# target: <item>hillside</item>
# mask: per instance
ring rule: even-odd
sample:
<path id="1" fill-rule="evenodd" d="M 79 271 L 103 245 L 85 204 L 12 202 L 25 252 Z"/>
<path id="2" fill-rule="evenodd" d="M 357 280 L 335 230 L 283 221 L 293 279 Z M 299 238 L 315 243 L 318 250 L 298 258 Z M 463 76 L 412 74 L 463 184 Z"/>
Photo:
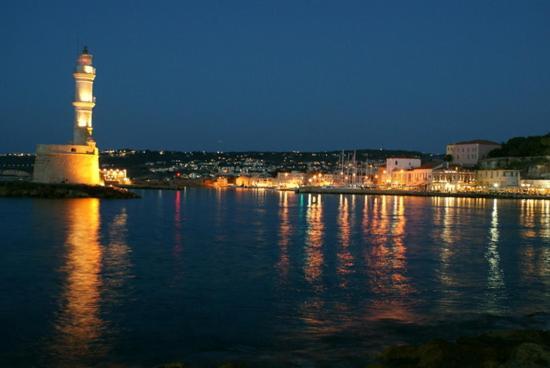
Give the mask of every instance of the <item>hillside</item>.
<path id="1" fill-rule="evenodd" d="M 547 134 L 542 136 L 518 137 L 511 138 L 503 144 L 501 148 L 494 150 L 489 153 L 489 158 L 506 157 L 518 157 L 541 156 L 550 156 L 550 133 Z"/>

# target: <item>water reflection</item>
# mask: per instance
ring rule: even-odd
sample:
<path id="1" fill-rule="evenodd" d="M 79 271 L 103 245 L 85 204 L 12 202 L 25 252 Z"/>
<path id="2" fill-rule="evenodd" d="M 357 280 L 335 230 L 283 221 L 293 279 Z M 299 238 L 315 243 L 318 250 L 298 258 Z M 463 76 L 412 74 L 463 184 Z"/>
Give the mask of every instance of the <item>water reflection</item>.
<path id="1" fill-rule="evenodd" d="M 283 281 L 287 280 L 289 268 L 289 259 L 288 248 L 292 232 L 292 225 L 289 219 L 289 191 L 280 191 L 279 196 L 279 259 L 277 263 L 277 267 L 280 276 Z"/>
<path id="2" fill-rule="evenodd" d="M 183 277 L 182 253 L 183 249 L 183 233 L 182 200 L 182 191 L 179 190 L 175 192 L 174 201 L 174 220 L 173 227 L 174 235 L 174 240 L 172 248 L 172 252 L 174 263 L 174 269 L 172 282 L 171 283 L 173 287 L 179 284 Z M 186 190 L 184 187 L 183 192 L 183 196 L 185 198 Z"/>
<path id="3" fill-rule="evenodd" d="M 182 200 L 181 196 L 181 192 L 178 190 L 175 195 L 174 218 L 174 242 L 173 253 L 176 258 L 179 258 L 182 250 L 182 223 L 181 204 Z"/>
<path id="4" fill-rule="evenodd" d="M 536 242 L 539 238 L 548 241 L 550 238 L 550 201 L 528 200 L 522 200 L 520 206 L 520 213 L 521 237 L 523 241 L 520 250 L 520 269 L 522 278 L 526 281 L 530 282 L 534 280 L 545 283 L 545 287 L 549 284 L 548 279 L 550 275 L 550 248 L 537 246 Z M 545 292 L 540 294 L 542 298 L 550 292 Z"/>
<path id="5" fill-rule="evenodd" d="M 500 256 L 498 248 L 500 234 L 499 229 L 498 200 L 494 198 L 493 203 L 493 207 L 491 215 L 491 221 L 489 229 L 489 241 L 485 257 L 488 263 L 488 277 L 487 284 L 488 294 L 486 297 L 486 302 L 488 305 L 488 310 L 496 312 L 502 310 L 502 299 L 505 298 L 504 291 L 504 276 L 500 264 Z"/>
<path id="6" fill-rule="evenodd" d="M 127 231 L 127 225 L 128 215 L 126 209 L 123 207 L 108 226 L 109 243 L 104 247 L 103 254 L 103 262 L 104 266 L 103 273 L 105 277 L 101 286 L 104 294 L 102 298 L 110 304 L 119 304 L 123 302 L 124 295 L 121 291 L 131 276 L 130 249 L 126 241 Z"/>
<path id="7" fill-rule="evenodd" d="M 433 203 L 434 241 L 440 244 L 438 275 L 441 288 L 440 287 L 441 296 L 440 303 L 443 310 L 451 311 L 455 303 L 459 301 L 461 297 L 458 286 L 460 281 L 460 277 L 454 274 L 452 266 L 456 250 L 455 243 L 460 242 L 460 231 L 456 230 L 458 216 L 460 216 L 460 211 L 457 207 L 456 198 L 446 197 L 447 198 L 436 197 L 431 199 Z"/>
<path id="8" fill-rule="evenodd" d="M 67 274 L 62 297 L 62 306 L 56 321 L 57 334 L 54 344 L 55 357 L 70 366 L 77 362 L 82 362 L 93 357 L 98 358 L 106 352 L 93 343 L 101 338 L 104 322 L 100 316 L 100 289 L 103 283 L 100 276 L 102 252 L 99 236 L 100 221 L 99 214 L 100 201 L 96 199 L 79 199 L 68 201 L 65 212 L 67 216 L 68 230 L 66 241 L 67 254 L 63 271 Z"/>
<path id="9" fill-rule="evenodd" d="M 550 200 L 542 200 L 524 199 L 526 200 L 521 200 L 520 205 L 519 219 L 522 226 L 522 237 L 528 240 L 529 239 L 537 238 L 550 239 Z"/>
<path id="10" fill-rule="evenodd" d="M 345 278 L 346 275 L 352 272 L 354 262 L 353 261 L 353 257 L 350 251 L 350 245 L 351 233 L 353 225 L 353 217 L 352 219 L 355 209 L 355 196 L 352 196 L 351 203 L 352 201 L 351 210 L 352 215 L 350 217 L 350 210 L 348 202 L 348 196 L 340 195 L 339 199 L 338 218 L 337 220 L 339 232 L 338 236 L 339 238 L 339 243 L 337 257 L 338 262 L 337 267 L 337 273 L 340 278 L 339 286 L 343 288 L 347 287 L 347 282 Z"/>
<path id="11" fill-rule="evenodd" d="M 365 237 L 369 239 L 370 244 L 367 248 L 366 261 L 368 268 L 368 281 L 373 298 L 368 305 L 367 319 L 392 319 L 410 323 L 416 318 L 414 314 L 411 296 L 414 290 L 410 279 L 407 273 L 407 249 L 404 241 L 406 222 L 405 210 L 403 197 L 392 197 L 383 196 L 374 199 L 372 207 L 370 226 L 368 221 L 363 221 Z M 368 208 L 364 208 L 363 213 L 369 213 Z M 365 206 L 369 203 L 365 200 Z"/>
<path id="12" fill-rule="evenodd" d="M 322 214 L 323 214 L 322 197 L 321 195 L 316 195 L 308 194 L 307 199 L 306 220 L 307 224 L 306 235 L 306 247 L 305 252 L 306 256 L 304 268 L 305 279 L 320 288 L 320 284 L 316 284 L 320 277 L 322 272 L 324 258 L 323 251 L 323 246 L 324 224 Z"/>

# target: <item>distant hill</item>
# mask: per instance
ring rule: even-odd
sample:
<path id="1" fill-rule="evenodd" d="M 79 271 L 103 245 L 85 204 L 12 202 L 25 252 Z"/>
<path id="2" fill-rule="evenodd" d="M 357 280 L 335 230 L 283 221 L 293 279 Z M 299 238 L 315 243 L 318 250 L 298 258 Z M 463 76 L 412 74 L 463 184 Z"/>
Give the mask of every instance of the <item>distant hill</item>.
<path id="1" fill-rule="evenodd" d="M 175 172 L 187 173 L 196 172 L 203 174 L 217 172 L 219 168 L 237 166 L 256 161 L 261 162 L 263 167 L 271 172 L 279 170 L 313 170 L 332 171 L 338 167 L 341 156 L 341 151 L 302 152 L 297 151 L 285 152 L 262 152 L 258 151 L 238 152 L 212 152 L 200 151 L 190 152 L 122 149 L 102 152 L 100 156 L 100 163 L 102 167 L 113 167 L 127 169 L 130 176 L 134 177 L 167 175 L 173 176 Z M 431 161 L 435 159 L 441 159 L 443 155 L 434 155 L 417 151 L 374 149 L 358 149 L 354 151 L 347 150 L 345 154 L 346 160 L 351 160 L 354 152 L 357 161 L 363 162 L 367 161 L 371 162 L 384 160 L 389 157 L 412 157 L 419 158 L 423 161 Z M 6 154 L 0 156 L 0 173 L 4 170 L 19 170 L 31 173 L 33 168 L 34 155 L 28 154 Z M 173 168 L 162 175 L 162 171 L 157 174 L 152 174 L 151 168 Z"/>
<path id="2" fill-rule="evenodd" d="M 547 134 L 542 136 L 516 137 L 512 138 L 503 144 L 501 148 L 493 150 L 489 154 L 489 158 L 504 157 L 519 157 L 542 156 L 550 156 L 550 133 Z"/>

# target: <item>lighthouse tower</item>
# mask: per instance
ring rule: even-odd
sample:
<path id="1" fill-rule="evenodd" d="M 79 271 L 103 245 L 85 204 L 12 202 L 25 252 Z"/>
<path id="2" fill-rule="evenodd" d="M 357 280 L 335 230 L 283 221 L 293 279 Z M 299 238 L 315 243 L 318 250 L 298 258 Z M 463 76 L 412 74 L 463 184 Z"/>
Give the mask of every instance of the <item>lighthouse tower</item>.
<path id="1" fill-rule="evenodd" d="M 93 84 L 96 74 L 95 69 L 92 65 L 92 56 L 85 47 L 78 57 L 75 70 L 73 74 L 75 81 L 75 98 L 73 105 L 75 110 L 73 128 L 73 136 L 71 144 L 60 144 L 56 145 L 46 144 L 37 145 L 33 174 L 33 181 L 43 183 L 59 183 L 74 184 L 103 185 L 99 170 L 99 153 L 96 143 L 92 137 L 92 111 L 95 105 L 95 98 L 93 94 Z"/>
<path id="2" fill-rule="evenodd" d="M 78 56 L 75 71 L 73 74 L 75 81 L 75 99 L 73 103 L 75 110 L 74 124 L 73 143 L 80 145 L 85 145 L 92 140 L 92 110 L 95 105 L 95 98 L 93 95 L 93 82 L 96 76 L 95 69 L 92 65 L 92 56 L 88 51 L 87 47 L 84 47 L 82 53 Z"/>

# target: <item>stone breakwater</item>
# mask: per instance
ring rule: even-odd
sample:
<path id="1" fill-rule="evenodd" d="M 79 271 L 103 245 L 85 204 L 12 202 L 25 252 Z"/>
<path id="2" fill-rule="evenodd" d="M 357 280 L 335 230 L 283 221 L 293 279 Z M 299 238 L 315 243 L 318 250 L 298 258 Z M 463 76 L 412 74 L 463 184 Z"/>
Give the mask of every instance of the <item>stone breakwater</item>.
<path id="1" fill-rule="evenodd" d="M 473 337 L 462 337 L 453 342 L 442 340 L 435 340 L 419 345 L 410 345 L 390 347 L 380 355 L 377 363 L 371 364 L 367 368 L 411 368 L 415 367 L 432 368 L 459 368 L 463 367 L 480 368 L 504 368 L 523 367 L 535 368 L 550 367 L 550 332 L 534 330 L 511 330 L 507 331 L 496 331 Z"/>
<path id="2" fill-rule="evenodd" d="M 376 195 L 418 196 L 427 197 L 446 197 L 469 198 L 480 198 L 515 199 L 545 199 L 550 200 L 550 196 L 546 195 L 541 195 L 522 193 L 494 192 L 456 192 L 458 193 L 448 192 L 422 191 L 398 190 L 385 190 L 354 188 L 330 188 L 308 187 L 303 187 L 296 190 L 297 193 L 326 194 L 359 194 L 363 195 L 367 194 Z"/>
<path id="3" fill-rule="evenodd" d="M 434 340 L 418 345 L 406 345 L 389 347 L 377 357 L 370 360 L 375 362 L 365 365 L 352 365 L 370 368 L 537 368 L 550 367 L 550 332 L 538 330 L 504 330 L 485 333 L 478 336 L 462 337 L 454 341 Z M 218 368 L 293 367 L 312 367 L 317 365 L 311 364 L 301 364 L 297 362 L 289 362 L 282 364 L 258 360 L 254 362 L 244 361 L 233 361 L 213 363 L 205 365 Z M 180 362 L 157 365 L 156 368 L 189 368 L 202 367 L 203 365 L 191 364 Z M 348 367 L 343 362 L 341 366 L 336 362 L 319 366 Z"/>
<path id="4" fill-rule="evenodd" d="M 6 182 L 0 184 L 0 197 L 20 197 L 43 198 L 94 198 L 117 199 L 128 199 L 139 198 L 139 196 L 135 193 L 123 188 L 106 186 L 96 186 L 72 184 L 47 184 L 27 182 Z"/>

